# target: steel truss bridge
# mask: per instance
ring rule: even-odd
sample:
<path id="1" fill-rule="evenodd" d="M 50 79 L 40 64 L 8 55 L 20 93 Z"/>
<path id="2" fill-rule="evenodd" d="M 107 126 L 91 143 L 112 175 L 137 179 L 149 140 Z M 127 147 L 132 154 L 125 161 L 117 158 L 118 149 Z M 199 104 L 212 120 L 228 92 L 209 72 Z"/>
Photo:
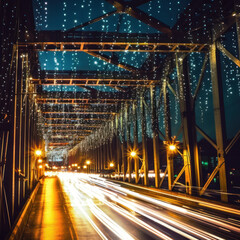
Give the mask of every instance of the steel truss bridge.
<path id="1" fill-rule="evenodd" d="M 228 186 L 226 164 L 230 150 L 239 141 L 240 131 L 227 144 L 225 113 L 220 69 L 221 65 L 219 58 L 220 52 L 240 68 L 240 60 L 226 49 L 220 42 L 221 37 L 233 28 L 237 35 L 240 56 L 240 2 L 230 0 L 212 1 L 206 0 L 192 1 L 182 13 L 175 25 L 171 28 L 157 19 L 149 16 L 137 7 L 151 0 L 134 1 L 112 0 L 105 0 L 114 6 L 115 10 L 66 31 L 35 31 L 31 0 L 27 0 L 23 7 L 13 1 L 7 5 L 1 2 L 1 22 L 9 23 L 8 30 L 5 25 L 1 25 L 2 47 L 1 77 L 7 79 L 1 87 L 1 118 L 0 201 L 0 212 L 1 228 L 10 229 L 26 198 L 41 175 L 37 169 L 36 159 L 32 151 L 37 147 L 47 146 L 48 150 L 65 147 L 69 150 L 68 162 L 83 162 L 87 159 L 93 160 L 91 171 L 102 172 L 109 167 L 109 162 L 114 161 L 116 177 L 124 181 L 139 183 L 141 174 L 144 178 L 144 185 L 149 186 L 148 174 L 150 162 L 154 163 L 155 187 L 160 189 L 165 181 L 169 190 L 173 190 L 179 180 L 183 178 L 186 194 L 202 196 L 218 174 L 219 178 L 219 188 L 221 201 L 228 202 Z M 38 51 L 82 52 L 119 67 L 120 71 L 44 71 L 39 68 Z M 148 25 L 159 32 L 150 34 L 122 33 L 104 33 L 96 31 L 81 31 L 82 28 L 108 17 L 114 14 L 127 14 Z M 196 124 L 195 113 L 197 107 L 196 100 L 201 90 L 208 63 L 210 67 L 211 75 L 214 123 L 216 135 L 214 140 L 201 128 Z M 197 132 L 217 151 L 217 165 L 206 180 L 203 180 L 197 138 Z M 205 57 L 199 75 L 196 90 L 192 93 L 189 75 L 189 55 L 194 52 L 203 53 Z M 123 63 L 118 57 L 117 52 L 141 52 L 150 53 L 141 68 Z M 171 122 L 170 95 L 178 101 L 181 118 L 181 124 L 173 139 Z M 86 92 L 44 92 L 44 86 L 79 86 Z M 176 174 L 172 153 L 165 147 L 176 142 L 179 147 L 176 154 L 182 161 L 182 168 Z M 147 124 L 146 115 L 150 116 L 152 136 L 150 146 L 146 136 Z M 159 108 L 164 108 L 164 131 L 159 130 Z M 211 14 L 205 7 L 216 10 L 204 28 L 203 19 Z M 114 92 L 101 92 L 93 87 L 109 86 Z M 127 153 L 131 149 L 139 150 L 138 156 L 133 159 Z M 151 64 L 151 60 L 160 53 L 165 55 L 157 60 L 157 64 Z M 189 18 L 193 24 L 194 32 L 189 32 Z M 177 79 L 172 80 L 170 76 L 176 69 Z M 139 123 L 141 130 L 141 140 L 138 139 Z M 166 161 L 166 169 L 161 165 Z M 164 174 L 160 178 L 160 168 Z M 152 151 L 152 160 L 148 155 Z M 164 147 L 164 154 L 160 153 Z"/>

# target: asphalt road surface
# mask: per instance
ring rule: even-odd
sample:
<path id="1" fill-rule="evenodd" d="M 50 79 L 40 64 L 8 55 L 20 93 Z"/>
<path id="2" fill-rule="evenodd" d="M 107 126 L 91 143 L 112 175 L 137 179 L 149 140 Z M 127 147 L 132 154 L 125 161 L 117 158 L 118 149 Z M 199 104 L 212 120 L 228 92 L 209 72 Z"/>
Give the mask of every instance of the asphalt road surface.
<path id="1" fill-rule="evenodd" d="M 202 200 L 182 196 L 173 196 L 169 193 L 160 193 L 156 190 L 130 184 L 107 180 L 96 175 L 89 175 L 78 173 L 61 172 L 57 174 L 60 180 L 65 197 L 65 201 L 78 239 L 121 239 L 125 240 L 132 239 L 139 239 L 143 240 L 156 239 L 162 239 L 166 240 L 173 239 L 214 239 L 223 240 L 240 239 L 240 211 L 225 205 L 216 204 Z"/>

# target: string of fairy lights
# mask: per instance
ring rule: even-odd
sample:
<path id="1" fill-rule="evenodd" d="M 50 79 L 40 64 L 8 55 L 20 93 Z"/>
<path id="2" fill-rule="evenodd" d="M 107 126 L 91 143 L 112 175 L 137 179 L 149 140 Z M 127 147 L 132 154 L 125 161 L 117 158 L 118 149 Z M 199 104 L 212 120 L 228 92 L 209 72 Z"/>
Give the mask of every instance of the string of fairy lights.
<path id="1" fill-rule="evenodd" d="M 76 1 L 58 1 L 57 7 L 52 1 L 34 0 L 35 4 L 35 21 L 37 30 L 66 30 L 105 14 L 116 9 L 105 1 L 94 1 L 90 0 Z M 152 0 L 138 8 L 150 15 L 166 23 L 176 30 L 186 31 L 190 40 L 194 36 L 201 38 L 209 34 L 208 29 L 216 13 L 220 14 L 217 19 L 220 20 L 225 17 L 220 13 L 224 11 L 220 3 L 217 9 L 211 8 L 211 4 L 204 4 L 199 11 L 210 13 L 204 15 L 200 22 L 196 21 L 193 23 L 191 13 L 187 12 L 181 23 L 175 24 L 180 15 L 189 4 L 191 0 L 173 0 L 165 2 L 161 0 Z M 63 70 L 71 70 L 73 77 L 78 70 L 97 71 L 119 71 L 119 77 L 124 70 L 116 66 L 82 52 L 66 52 L 40 52 L 39 57 L 42 71 L 52 70 L 56 71 Z M 98 22 L 80 29 L 80 31 L 92 31 L 129 33 L 159 33 L 157 30 L 126 14 L 113 14 L 113 15 Z M 196 101 L 196 120 L 199 126 L 203 126 L 207 122 L 211 123 L 212 96 L 212 90 L 209 61 L 207 65 L 201 89 Z M 222 60 L 222 74 L 224 89 L 226 89 L 226 104 L 230 104 L 239 100 L 240 92 L 239 68 L 225 56 L 221 56 Z M 176 70 L 173 71 L 170 77 L 172 87 L 176 93 L 176 98 L 169 90 L 170 99 L 171 123 L 173 128 L 173 132 L 178 129 L 180 124 L 179 95 Z M 144 64 L 145 60 L 149 58 L 149 53 L 131 52 L 125 51 L 126 52 L 106 54 L 110 57 L 117 56 L 121 63 L 130 65 L 139 68 Z M 188 57 L 190 65 L 190 80 L 193 94 L 198 82 L 199 77 L 205 53 L 190 53 Z M 226 37 L 221 38 L 221 42 L 225 48 L 230 49 L 233 55 L 238 56 L 238 46 L 236 32 L 234 27 Z M 44 90 L 54 91 L 73 92 L 86 91 L 86 88 L 63 86 L 43 87 Z M 93 145 L 93 139 L 98 139 L 101 143 L 105 135 L 95 133 L 90 137 L 85 139 L 81 146 L 89 146 L 89 142 Z M 159 129 L 163 132 L 165 127 L 164 116 L 164 109 L 161 104 L 158 110 L 159 124 Z M 101 91 L 113 93 L 117 90 L 104 86 L 99 87 L 91 87 Z M 151 137 L 151 123 L 150 118 L 146 117 L 147 124 L 146 128 L 148 137 Z M 158 66 L 158 59 L 164 58 L 166 54 L 159 54 L 159 58 L 154 58 L 152 65 Z M 141 139 L 141 118 L 138 122 L 138 131 L 139 139 Z M 201 23 L 202 32 L 196 32 Z M 108 134 L 113 133 L 112 129 L 108 129 Z M 55 13 L 52 11 L 56 11 L 56 19 L 52 17 Z M 156 91 L 160 94 L 158 86 Z M 112 128 L 110 123 L 107 128 Z M 63 105 L 58 107 L 63 109 Z M 158 99 L 157 95 L 157 101 L 163 101 Z M 68 107 L 65 106 L 66 112 Z"/>

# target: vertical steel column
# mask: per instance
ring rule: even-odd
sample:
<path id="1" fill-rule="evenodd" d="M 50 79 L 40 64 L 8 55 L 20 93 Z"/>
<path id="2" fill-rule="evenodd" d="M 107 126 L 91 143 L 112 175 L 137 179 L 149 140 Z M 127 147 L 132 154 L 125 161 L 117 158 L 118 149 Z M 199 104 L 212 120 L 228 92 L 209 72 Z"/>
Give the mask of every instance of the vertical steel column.
<path id="1" fill-rule="evenodd" d="M 225 161 L 225 144 L 226 138 L 225 119 L 224 106 L 223 93 L 220 66 L 219 67 L 220 62 L 219 55 L 216 48 L 216 43 L 213 43 L 210 49 L 210 58 L 211 78 L 212 82 L 213 100 L 214 110 L 215 130 L 216 134 L 217 152 L 219 171 L 220 190 L 221 194 L 221 200 L 226 202 L 228 201 L 227 190 L 226 164 Z"/>
<path id="2" fill-rule="evenodd" d="M 127 156 L 127 167 L 129 176 L 128 177 L 128 182 L 131 182 L 132 169 L 131 156 L 130 158 L 129 153 L 131 148 L 130 141 L 130 131 L 129 127 L 130 129 L 129 118 L 129 108 L 128 103 L 125 103 L 125 124 L 126 130 L 127 146 L 127 150 L 126 148 Z"/>
<path id="3" fill-rule="evenodd" d="M 15 87 L 14 94 L 15 92 L 14 101 L 14 113 L 13 132 L 13 145 L 12 164 L 12 169 L 11 174 L 12 172 L 12 177 L 11 182 L 12 180 L 11 197 L 11 215 L 12 219 L 14 218 L 15 210 L 15 169 L 16 151 L 16 147 L 17 129 L 17 105 L 18 95 L 17 97 L 18 89 L 18 58 L 19 56 L 18 43 L 14 46 L 16 47 L 16 51 L 15 64 L 16 64 L 15 69 Z"/>
<path id="4" fill-rule="evenodd" d="M 96 150 L 96 165 L 95 170 L 96 168 L 96 173 L 100 172 L 99 171 L 99 147 L 97 147 Z"/>
<path id="5" fill-rule="evenodd" d="M 32 114 L 30 114 L 29 124 L 29 150 L 28 148 L 29 154 L 29 171 L 30 177 L 29 175 L 30 179 L 30 187 L 31 191 L 33 189 L 34 181 L 34 155 L 31 154 L 31 150 L 33 147 L 33 114 L 32 109 L 33 111 L 34 105 L 34 104 L 31 100 L 30 105 L 30 113 L 32 112 Z"/>
<path id="6" fill-rule="evenodd" d="M 120 117 L 120 124 L 121 142 L 122 140 L 121 145 L 121 155 L 122 159 L 121 164 L 122 162 L 121 168 L 121 172 L 123 172 L 123 181 L 125 181 L 126 175 L 126 170 L 125 155 L 125 145 L 124 147 L 125 141 L 124 129 L 123 124 L 123 113 L 121 110 Z"/>
<path id="7" fill-rule="evenodd" d="M 109 140 L 106 140 L 105 146 L 105 150 L 104 163 L 104 169 L 108 168 L 109 156 Z"/>
<path id="8" fill-rule="evenodd" d="M 100 173 L 103 169 L 102 164 L 102 153 L 103 155 L 102 150 L 102 144 L 99 148 L 99 165 Z"/>
<path id="9" fill-rule="evenodd" d="M 148 175 L 148 157 L 147 150 L 146 133 L 146 122 L 145 109 L 143 101 L 144 93 L 145 92 L 141 92 L 140 101 L 141 116 L 142 124 L 142 156 L 144 167 L 144 185 L 147 186 L 148 186 L 149 182 Z"/>
<path id="10" fill-rule="evenodd" d="M 159 187 L 160 179 L 160 175 L 159 168 L 160 164 L 159 159 L 159 145 L 158 126 L 158 118 L 156 108 L 156 94 L 155 90 L 153 86 L 152 85 L 150 89 L 151 105 L 151 111 L 152 117 L 151 115 L 152 124 L 152 128 L 153 146 L 154 163 L 155 181 L 155 187 L 157 188 Z"/>
<path id="11" fill-rule="evenodd" d="M 100 161 L 99 156 L 99 147 L 97 147 L 96 152 L 96 158 L 97 156 L 96 161 L 96 173 L 100 172 L 99 171 L 99 159 Z"/>
<path id="12" fill-rule="evenodd" d="M 99 158 L 98 171 L 100 172 L 102 170 L 101 163 L 101 146 L 99 146 L 98 151 Z"/>
<path id="13" fill-rule="evenodd" d="M 169 97 L 167 87 L 167 83 L 166 79 L 164 79 L 162 89 L 163 89 L 164 107 L 164 114 L 165 132 L 165 140 L 169 142 L 170 140 L 171 142 L 171 131 L 170 114 Z M 169 150 L 167 147 L 166 152 L 167 163 L 168 181 L 168 189 L 171 190 L 172 190 L 172 188 L 174 180 L 174 168 L 173 159 L 170 153 L 169 154 Z"/>
<path id="14" fill-rule="evenodd" d="M 103 169 L 106 169 L 106 164 L 108 157 L 108 147 L 107 146 L 108 142 L 106 140 L 104 146 L 103 162 Z"/>
<path id="15" fill-rule="evenodd" d="M 195 112 L 193 98 L 191 94 L 191 90 L 189 78 L 188 63 L 186 56 L 184 59 L 176 57 L 176 61 L 178 77 L 179 89 L 179 97 L 181 116 L 182 120 L 183 132 L 183 154 L 185 169 L 185 176 L 186 192 L 192 195 L 192 186 L 197 186 L 198 192 L 199 193 L 201 185 L 201 166 L 199 161 L 198 152 L 195 123 Z"/>
<path id="16" fill-rule="evenodd" d="M 106 168 L 109 168 L 110 156 L 110 139 L 108 139 L 106 145 L 107 156 L 105 164 Z"/>
<path id="17" fill-rule="evenodd" d="M 133 125 L 134 144 L 134 151 L 138 152 L 138 139 L 137 122 L 137 103 L 133 103 L 132 106 Z M 135 157 L 134 160 L 135 177 L 135 183 L 138 183 L 139 179 L 139 158 L 137 157 Z"/>
<path id="18" fill-rule="evenodd" d="M 115 132 L 116 148 L 116 163 L 118 179 L 120 178 L 121 167 L 120 166 L 120 149 L 119 134 L 119 122 L 118 115 L 116 115 L 115 120 Z"/>
<path id="19" fill-rule="evenodd" d="M 21 204 L 21 203 L 23 196 L 23 191 L 22 193 L 23 188 L 23 184 L 21 176 L 22 172 L 22 160 L 23 162 L 22 155 L 22 133 L 23 133 L 22 129 L 23 127 L 22 122 L 23 116 L 22 112 L 23 102 L 23 94 L 22 96 L 23 88 L 23 79 L 24 63 L 24 59 L 21 55 L 21 75 L 20 80 L 21 78 L 20 85 L 20 90 L 19 95 L 20 93 L 19 113 L 19 134 L 18 139 L 19 137 L 18 148 L 18 172 L 18 208 Z"/>
<path id="20" fill-rule="evenodd" d="M 27 121 L 28 115 L 27 117 L 28 109 L 28 99 L 27 95 L 24 95 L 24 135 L 23 148 L 24 152 L 23 157 L 23 172 L 25 176 L 25 178 L 27 181 L 28 172 L 27 174 L 26 167 L 28 167 L 27 162 Z M 24 179 L 23 181 L 23 198 L 25 198 L 26 188 L 26 182 Z M 26 92 L 26 87 L 25 90 Z"/>
<path id="21" fill-rule="evenodd" d="M 104 157 L 105 153 L 105 144 L 103 143 L 102 147 L 101 156 L 101 160 L 102 170 L 106 169 L 105 168 L 104 161 L 105 161 Z"/>
<path id="22" fill-rule="evenodd" d="M 95 151 L 95 173 L 99 172 L 98 171 L 98 148 L 96 148 Z"/>

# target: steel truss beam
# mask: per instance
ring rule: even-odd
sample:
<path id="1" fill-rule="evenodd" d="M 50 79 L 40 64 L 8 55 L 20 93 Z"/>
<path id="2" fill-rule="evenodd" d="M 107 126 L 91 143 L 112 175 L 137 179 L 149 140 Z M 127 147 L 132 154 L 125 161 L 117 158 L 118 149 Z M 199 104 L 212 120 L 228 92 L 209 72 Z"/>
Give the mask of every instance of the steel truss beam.
<path id="1" fill-rule="evenodd" d="M 85 117 L 77 118 L 69 118 L 69 117 L 67 118 L 63 117 L 65 118 L 59 117 L 51 117 L 45 116 L 45 118 L 44 119 L 48 121 L 56 121 L 54 120 L 63 121 L 69 121 L 67 120 L 76 121 L 84 121 L 84 122 L 88 121 L 92 122 L 99 121 L 106 121 L 110 119 L 111 118 L 83 118 Z"/>
<path id="2" fill-rule="evenodd" d="M 117 113 L 115 112 L 89 112 L 85 111 L 81 112 L 80 111 L 74 112 L 73 111 L 69 112 L 64 112 L 58 111 L 52 112 L 54 111 L 50 112 L 51 111 L 47 112 L 41 112 L 44 114 L 53 115 L 51 114 L 56 114 L 71 115 L 71 114 L 74 115 L 114 115 Z"/>
<path id="3" fill-rule="evenodd" d="M 72 99 L 67 97 L 65 98 L 60 99 L 58 98 L 38 98 L 36 99 L 36 103 L 41 104 L 53 104 L 62 105 L 67 104 L 72 105 L 87 104 L 91 105 L 92 104 L 101 104 L 116 105 L 120 102 L 130 101 L 134 101 L 131 99 L 95 99 L 95 100 L 90 98 L 80 99 Z"/>
<path id="4" fill-rule="evenodd" d="M 182 121 L 183 141 L 183 152 L 182 156 L 184 161 L 184 167 L 182 170 L 182 172 L 185 171 L 185 176 L 186 192 L 192 195 L 192 187 L 197 186 L 199 190 L 201 184 L 201 180 L 200 171 L 201 173 L 199 158 L 197 143 L 196 133 L 195 126 L 195 114 L 194 103 L 193 98 L 191 94 L 191 90 L 189 78 L 188 64 L 187 57 L 183 59 L 176 55 L 176 62 L 178 78 L 179 88 L 179 97 L 181 117 Z M 179 177 L 183 174 L 180 172 Z"/>
<path id="5" fill-rule="evenodd" d="M 80 132 L 77 134 L 81 133 L 80 135 L 88 136 L 90 134 L 87 134 L 92 132 L 92 130 L 82 129 L 71 129 L 65 128 L 67 129 L 54 129 L 50 130 L 50 132 L 57 133 L 61 133 L 65 132 L 69 133 L 68 132 L 70 133 L 75 132 Z M 87 132 L 85 135 L 84 132 Z"/>
<path id="6" fill-rule="evenodd" d="M 56 77 L 58 78 L 54 78 L 38 79 L 32 78 L 29 83 L 40 85 L 44 85 L 53 86 L 58 85 L 79 86 L 104 86 L 115 87 L 119 86 L 124 87 L 137 87 L 139 86 L 144 87 L 148 87 L 153 84 L 158 82 L 154 80 L 141 79 L 137 80 L 121 79 L 116 79 L 112 78 L 108 79 L 104 78 L 100 79 L 95 79 L 91 78 L 87 79 L 81 78 L 62 78 Z"/>
<path id="7" fill-rule="evenodd" d="M 38 91 L 36 99 L 74 99 L 78 100 L 85 99 L 97 101 L 96 100 L 102 101 L 107 100 L 123 100 L 135 99 L 135 94 L 129 90 L 128 92 L 123 92 L 125 93 L 119 92 L 98 92 L 100 91 L 92 92 L 75 92 L 77 93 L 71 92 L 49 92 L 45 91 L 39 92 Z"/>
<path id="8" fill-rule="evenodd" d="M 56 124 L 61 123 L 65 123 L 70 125 L 73 124 L 89 123 L 89 124 L 93 123 L 97 123 L 101 124 L 105 121 L 107 120 L 100 120 L 86 121 L 83 119 L 72 120 L 70 117 L 70 120 L 66 120 L 63 118 L 56 120 L 49 120 L 49 118 L 44 118 L 45 122 L 45 123 L 49 123 L 50 122 Z"/>
<path id="9" fill-rule="evenodd" d="M 87 124 L 77 124 L 73 126 L 77 127 L 81 127 L 96 128 L 100 128 L 98 127 L 102 124 L 95 124 L 93 125 L 89 124 L 85 123 Z M 66 126 L 64 127 L 68 128 L 69 124 L 59 123 L 61 124 L 49 123 L 45 123 L 44 126 L 51 126 L 49 127 L 53 126 L 57 127 Z"/>
<path id="10" fill-rule="evenodd" d="M 219 54 L 217 51 L 217 44 L 213 43 L 210 50 L 210 55 L 209 57 L 210 59 L 211 75 L 213 94 L 214 116 L 215 124 L 216 139 L 217 151 L 218 164 L 201 190 L 200 194 L 202 195 L 205 191 L 211 182 L 215 175 L 219 172 L 220 191 L 221 195 L 221 200 L 228 202 L 227 189 L 226 164 L 225 161 L 226 154 L 225 150 L 226 140 L 226 129 L 225 122 L 224 105 L 223 98 L 221 74 L 219 65 L 220 61 L 219 58 Z"/>
<path id="11" fill-rule="evenodd" d="M 196 42 L 186 39 L 183 40 L 183 36 L 180 38 L 172 38 L 170 39 L 160 34 L 148 34 L 147 38 L 145 34 L 115 33 L 89 32 L 81 32 L 67 33 L 59 31 L 40 31 L 37 40 L 33 42 L 20 42 L 19 46 L 23 52 L 24 50 L 47 51 L 58 51 L 91 52 L 154 52 L 156 53 L 167 52 L 171 53 L 176 52 L 203 52 L 208 50 L 208 42 L 204 42 L 200 40 L 196 40 Z"/>

